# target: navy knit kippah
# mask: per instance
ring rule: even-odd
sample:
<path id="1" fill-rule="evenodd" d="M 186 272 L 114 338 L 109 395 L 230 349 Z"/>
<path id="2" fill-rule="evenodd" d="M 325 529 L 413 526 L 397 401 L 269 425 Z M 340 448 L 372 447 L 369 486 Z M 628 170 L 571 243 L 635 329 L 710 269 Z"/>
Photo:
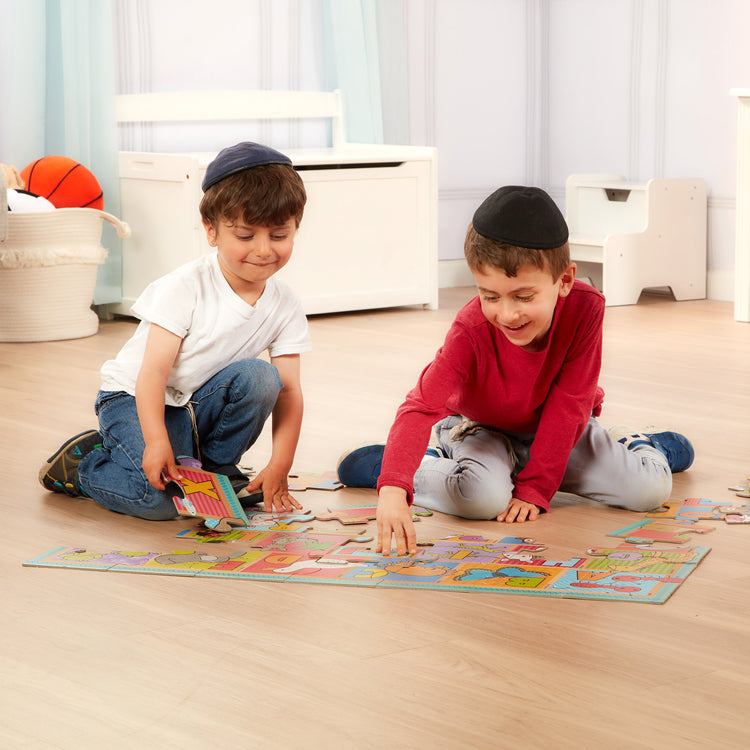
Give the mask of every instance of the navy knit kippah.
<path id="1" fill-rule="evenodd" d="M 484 237 L 519 247 L 538 249 L 549 249 L 561 246 L 568 240 L 569 232 L 564 218 L 558 207 L 546 192 L 537 187 L 505 186 L 492 193 L 476 210 L 472 222 L 475 230 Z"/>
<path id="2" fill-rule="evenodd" d="M 214 160 L 208 165 L 202 185 L 204 193 L 210 186 L 231 175 L 258 166 L 270 164 L 293 164 L 290 158 L 280 152 L 267 146 L 252 142 L 242 142 L 235 145 L 221 150 Z"/>

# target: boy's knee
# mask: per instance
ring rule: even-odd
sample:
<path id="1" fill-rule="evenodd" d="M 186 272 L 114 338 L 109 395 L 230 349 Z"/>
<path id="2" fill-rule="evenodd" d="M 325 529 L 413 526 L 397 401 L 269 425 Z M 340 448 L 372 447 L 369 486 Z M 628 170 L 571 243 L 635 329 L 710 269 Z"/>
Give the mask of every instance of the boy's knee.
<path id="1" fill-rule="evenodd" d="M 248 377 L 257 382 L 265 382 L 272 385 L 276 385 L 280 388 L 282 385 L 278 370 L 273 364 L 261 359 L 244 359 L 227 366 L 241 373 L 244 377 Z"/>
<path id="2" fill-rule="evenodd" d="M 629 498 L 623 498 L 621 505 L 626 509 L 637 512 L 650 512 L 664 505 L 668 500 L 671 493 L 663 491 L 655 491 L 648 493 L 645 492 Z"/>
<path id="3" fill-rule="evenodd" d="M 141 503 L 133 506 L 131 515 L 145 520 L 158 521 L 163 521 L 174 520 L 178 515 L 174 502 L 170 499 L 163 499 L 157 502 Z"/>
<path id="4" fill-rule="evenodd" d="M 234 371 L 235 383 L 241 383 L 240 393 L 251 395 L 256 401 L 260 393 L 270 401 L 274 403 L 284 385 L 277 368 L 265 360 L 257 359 L 245 359 L 228 366 Z"/>
<path id="5" fill-rule="evenodd" d="M 636 512 L 650 512 L 664 505 L 670 499 L 672 488 L 671 475 L 667 472 L 657 476 L 650 477 L 650 481 L 643 482 L 640 486 L 631 487 L 629 492 L 621 494 L 615 503 L 608 503 Z"/>
<path id="6" fill-rule="evenodd" d="M 463 517 L 472 520 L 494 520 L 506 509 L 512 497 L 513 485 L 509 477 L 501 477 L 494 475 L 475 466 L 461 471 L 456 479 L 455 491 L 460 498 Z"/>
<path id="7" fill-rule="evenodd" d="M 148 482 L 145 477 L 141 478 L 136 475 L 130 478 L 127 484 L 126 494 L 122 494 L 122 489 L 116 492 L 109 488 L 98 487 L 95 482 L 84 479 L 80 482 L 83 491 L 91 498 L 106 508 L 115 512 L 147 520 L 161 521 L 175 519 L 178 515 L 176 506 L 171 496 L 167 492 L 155 490 Z"/>

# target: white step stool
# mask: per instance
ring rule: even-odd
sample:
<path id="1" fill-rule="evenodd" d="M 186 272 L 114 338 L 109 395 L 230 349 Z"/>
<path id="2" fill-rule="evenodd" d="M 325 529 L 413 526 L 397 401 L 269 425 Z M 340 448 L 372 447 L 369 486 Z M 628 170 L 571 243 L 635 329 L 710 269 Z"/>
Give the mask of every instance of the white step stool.
<path id="1" fill-rule="evenodd" d="M 566 219 L 569 227 L 571 259 L 578 264 L 578 277 L 587 277 L 604 293 L 608 306 L 635 304 L 644 288 L 669 287 L 676 300 L 704 299 L 706 295 L 706 237 L 707 203 L 705 181 L 699 178 L 651 179 L 645 185 L 629 183 L 618 174 L 576 174 L 568 177 L 566 184 Z"/>

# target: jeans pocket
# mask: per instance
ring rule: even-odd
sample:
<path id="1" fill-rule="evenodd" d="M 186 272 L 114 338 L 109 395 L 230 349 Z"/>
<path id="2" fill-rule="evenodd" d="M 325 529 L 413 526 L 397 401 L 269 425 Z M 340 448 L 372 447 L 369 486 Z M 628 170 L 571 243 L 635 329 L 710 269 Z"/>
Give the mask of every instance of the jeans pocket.
<path id="1" fill-rule="evenodd" d="M 116 399 L 120 398 L 129 397 L 128 393 L 124 391 L 99 391 L 96 398 L 94 408 L 96 416 L 99 416 L 101 409 L 112 402 Z"/>

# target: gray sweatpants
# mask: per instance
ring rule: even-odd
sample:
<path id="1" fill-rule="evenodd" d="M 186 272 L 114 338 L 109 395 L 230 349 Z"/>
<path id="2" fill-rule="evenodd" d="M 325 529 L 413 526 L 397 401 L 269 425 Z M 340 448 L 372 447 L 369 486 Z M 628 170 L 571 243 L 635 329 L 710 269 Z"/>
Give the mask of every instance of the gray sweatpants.
<path id="1" fill-rule="evenodd" d="M 469 519 L 485 520 L 494 519 L 505 510 L 512 497 L 515 477 L 528 462 L 534 436 L 480 429 L 454 442 L 450 437 L 451 428 L 463 421 L 458 415 L 443 419 L 434 428 L 438 443 L 446 458 L 425 457 L 414 477 L 414 504 L 433 510 Z M 646 445 L 630 450 L 614 440 L 593 416 L 571 453 L 559 490 L 595 500 L 607 505 L 643 512 L 652 510 L 663 504 L 671 494 L 672 478 L 666 457 L 656 448 Z"/>

